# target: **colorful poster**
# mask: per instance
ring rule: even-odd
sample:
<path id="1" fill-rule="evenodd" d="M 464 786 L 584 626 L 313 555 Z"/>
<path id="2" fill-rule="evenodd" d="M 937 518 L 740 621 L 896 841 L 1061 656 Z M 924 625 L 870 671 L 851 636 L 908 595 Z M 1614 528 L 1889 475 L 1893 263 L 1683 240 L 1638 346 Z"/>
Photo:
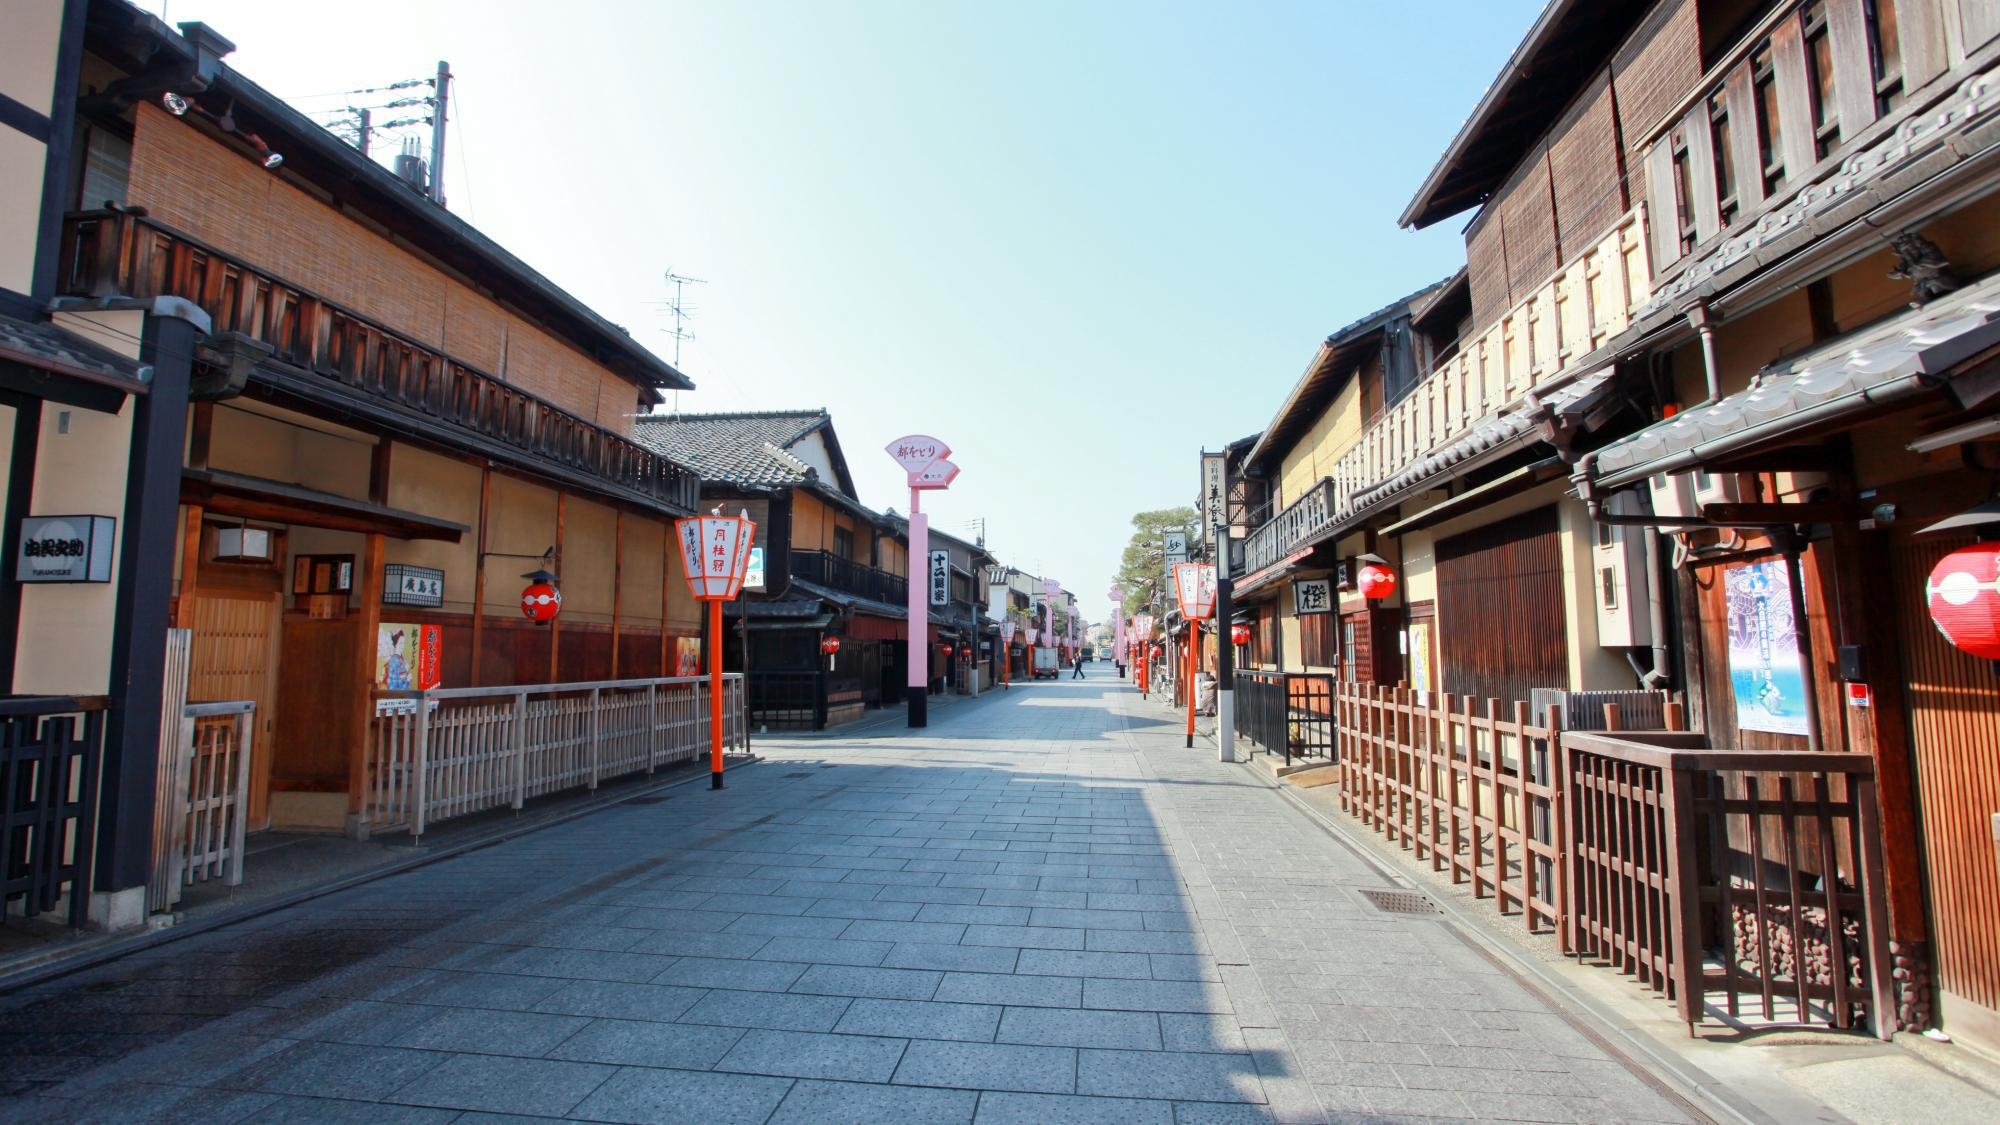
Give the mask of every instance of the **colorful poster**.
<path id="1" fill-rule="evenodd" d="M 1428 706 L 1428 697 L 1432 689 L 1431 678 L 1431 632 L 1432 622 L 1428 619 L 1411 622 L 1407 632 L 1407 644 L 1409 663 L 1409 681 L 1420 706 Z"/>
<path id="2" fill-rule="evenodd" d="M 701 643 L 698 637 L 682 636 L 675 638 L 675 668 L 673 675 L 683 677 L 698 676 L 702 674 L 701 661 Z"/>
<path id="3" fill-rule="evenodd" d="M 378 627 L 378 637 L 375 670 L 375 687 L 384 690 L 427 690 L 441 686 L 441 627 L 434 625 L 416 625 L 404 623 L 381 623 Z"/>
<path id="4" fill-rule="evenodd" d="M 1808 732 L 1803 674 L 1792 613 L 1786 564 L 1778 559 L 1726 568 L 1724 572 L 1729 665 L 1738 729 L 1804 736 Z"/>

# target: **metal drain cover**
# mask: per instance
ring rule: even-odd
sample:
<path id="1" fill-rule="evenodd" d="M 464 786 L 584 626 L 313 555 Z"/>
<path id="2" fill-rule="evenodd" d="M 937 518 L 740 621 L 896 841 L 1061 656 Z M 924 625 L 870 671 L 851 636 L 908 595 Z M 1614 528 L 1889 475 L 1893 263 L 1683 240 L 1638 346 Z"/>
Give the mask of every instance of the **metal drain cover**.
<path id="1" fill-rule="evenodd" d="M 1438 907 L 1423 894 L 1411 891 L 1380 889 L 1361 889 L 1359 893 L 1369 900 L 1378 910 L 1388 913 L 1422 915 L 1435 915 L 1440 913 Z"/>
<path id="2" fill-rule="evenodd" d="M 806 778 L 814 776 L 813 771 L 802 771 L 798 772 L 783 773 L 782 777 L 794 779 L 799 778 Z"/>

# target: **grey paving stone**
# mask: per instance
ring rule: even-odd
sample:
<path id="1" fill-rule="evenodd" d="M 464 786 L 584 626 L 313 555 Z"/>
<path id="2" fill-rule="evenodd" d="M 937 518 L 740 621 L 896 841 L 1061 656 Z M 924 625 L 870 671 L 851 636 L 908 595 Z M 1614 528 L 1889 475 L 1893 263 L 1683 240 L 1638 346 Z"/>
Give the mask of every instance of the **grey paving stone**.
<path id="1" fill-rule="evenodd" d="M 972 1121 L 980 1097 L 975 1091 L 807 1080 L 797 1082 L 770 1121 L 770 1125 L 885 1125 L 889 1123 L 920 1123 L 946 1125 Z"/>
<path id="2" fill-rule="evenodd" d="M 978 904 L 983 892 L 977 889 L 942 886 L 924 887 L 898 886 L 883 886 L 874 898 L 878 901 L 902 901 L 922 903 L 940 903 L 970 905 Z"/>
<path id="3" fill-rule="evenodd" d="M 965 929 L 965 925 L 952 923 L 904 922 L 859 920 L 851 923 L 843 936 L 846 940 L 894 942 L 925 942 L 943 944 L 957 944 Z"/>
<path id="4" fill-rule="evenodd" d="M 493 966 L 493 970 L 540 977 L 640 982 L 650 981 L 673 963 L 673 958 L 640 952 L 621 952 L 580 949 L 523 948 L 502 959 Z"/>
<path id="5" fill-rule="evenodd" d="M 1245 1039 L 1234 1018 L 1224 1015 L 1158 1012 L 1165 1050 L 1186 1052 L 1241 1052 L 1247 1050 Z"/>
<path id="6" fill-rule="evenodd" d="M 173 1107 L 171 1113 L 153 1117 L 136 1107 L 121 1104 L 119 1110 L 129 1120 L 197 1120 L 207 1123 L 228 1121 L 305 1123 L 311 1125 L 367 1125 L 379 1122 L 389 1125 L 440 1125 L 462 1119 L 458 1110 L 382 1104 L 378 1102 L 314 1097 L 282 1096 L 244 1116 L 234 1116 L 221 1107 L 180 1104 Z"/>
<path id="7" fill-rule="evenodd" d="M 1168 1099 L 1260 1103 L 1266 1101 L 1262 1084 L 1250 1055 L 1176 1052 L 1136 1052 L 1116 1050 L 1087 1049 L 1080 1052 L 1077 1087 L 1079 1093 L 1132 1097 L 1154 1096 Z"/>
<path id="8" fill-rule="evenodd" d="M 941 1001 L 975 1003 L 987 1003 L 1018 1006 L 1079 1007 L 1082 1001 L 1082 981 L 1077 978 L 967 973 L 947 973 L 933 998 Z"/>
<path id="9" fill-rule="evenodd" d="M 1153 1013 L 1041 1007 L 1011 1007 L 1005 1009 L 995 1041 L 1056 1046 L 1096 1047 L 1157 1051 L 1163 1049 L 1158 1017 Z"/>
<path id="10" fill-rule="evenodd" d="M 1020 951 L 1014 947 L 953 945 L 924 943 L 897 943 L 881 964 L 886 967 L 950 970 L 1006 974 L 1014 972 Z"/>
<path id="11" fill-rule="evenodd" d="M 1031 924 L 1037 926 L 1071 927 L 1080 929 L 1137 930 L 1146 929 L 1146 916 L 1140 912 L 1051 907 L 1036 907 L 1031 912 Z"/>
<path id="12" fill-rule="evenodd" d="M 779 992 L 787 990 L 805 971 L 806 965 L 792 962 L 687 957 L 679 960 L 661 974 L 654 983 L 673 986 Z"/>
<path id="13" fill-rule="evenodd" d="M 898 1084 L 952 1087 L 966 1089 L 1058 1093 L 1074 1091 L 1076 1052 L 1069 1048 L 922 1040 L 912 1040 L 905 1052 L 894 1079 Z"/>
<path id="14" fill-rule="evenodd" d="M 446 1051 L 535 1057 L 543 1054 L 584 1027 L 589 1019 L 569 1015 L 472 1009 L 452 1009 L 438 1013 L 431 1021 L 409 1031 L 392 1041 L 392 1045 Z"/>
<path id="15" fill-rule="evenodd" d="M 1084 1007 L 1165 1012 L 1226 1012 L 1231 1010 L 1226 992 L 1220 985 L 1203 982 L 1093 979 L 1083 981 L 1083 1002 Z"/>
<path id="16" fill-rule="evenodd" d="M 603 1065 L 544 1059 L 529 1059 L 476 1055 L 454 1055 L 395 1092 L 395 1100 L 412 1104 L 557 1116 L 567 1113 L 614 1074 L 615 1068 Z"/>
<path id="17" fill-rule="evenodd" d="M 878 889 L 875 885 L 845 881 L 835 882 L 819 882 L 797 881 L 785 884 L 772 894 L 776 897 L 793 897 L 817 900 L 844 900 L 865 901 L 874 899 Z"/>
<path id="18" fill-rule="evenodd" d="M 743 913 L 776 914 L 802 914 L 811 903 L 812 899 L 765 894 L 717 894 L 712 896 L 703 904 L 705 909 Z"/>
<path id="19" fill-rule="evenodd" d="M 912 1000 L 929 1000 L 935 993 L 944 973 L 932 971 L 821 964 L 813 966 L 789 989 L 793 993 L 849 996 Z"/>
<path id="20" fill-rule="evenodd" d="M 619 927 L 647 930 L 669 930 L 693 932 L 720 932 L 739 916 L 736 912 L 674 909 L 632 908 L 618 918 Z M 627 950 L 635 948 L 639 942 L 634 942 Z"/>
<path id="21" fill-rule="evenodd" d="M 848 924 L 847 919 L 837 917 L 772 915 L 753 915 L 745 914 L 725 928 L 725 933 L 783 937 L 832 938 L 841 934 Z"/>
<path id="22" fill-rule="evenodd" d="M 852 941 L 844 939 L 774 938 L 757 953 L 757 959 L 869 966 L 880 965 L 892 947 L 888 941 Z"/>
<path id="23" fill-rule="evenodd" d="M 1016 973 L 1061 976 L 1151 979 L 1152 967 L 1146 954 L 1058 950 L 1028 949 L 1021 952 Z"/>
<path id="24" fill-rule="evenodd" d="M 975 906 L 951 904 L 930 903 L 922 905 L 916 921 L 926 922 L 996 925 L 1025 925 L 1029 919 L 1030 909 L 1023 907 Z"/>
<path id="25" fill-rule="evenodd" d="M 766 944 L 767 938 L 756 934 L 703 932 L 662 931 L 644 939 L 633 950 L 665 955 L 719 958 L 749 958 Z"/>
<path id="26" fill-rule="evenodd" d="M 1220 981 L 1221 977 L 1212 958 L 1202 956 L 1163 954 L 1148 954 L 1152 977 L 1160 980 Z"/>
<path id="27" fill-rule="evenodd" d="M 1080 892 L 1038 890 L 1009 890 L 995 889 L 985 891 L 981 905 L 1035 908 L 1081 908 L 1086 906 L 1087 896 Z"/>
<path id="28" fill-rule="evenodd" d="M 903 870 L 873 870 L 863 869 L 852 872 L 846 876 L 843 885 L 882 886 L 894 885 L 903 886 L 937 886 L 942 877 L 941 873 Z"/>
<path id="29" fill-rule="evenodd" d="M 598 1088 L 572 1114 L 580 1118 L 651 1125 L 756 1125 L 767 1120 L 793 1087 L 790 1079 L 751 1075 L 672 1070 L 630 1069 L 621 1071 Z"/>
<path id="30" fill-rule="evenodd" d="M 613 1017 L 625 1019 L 668 1021 L 677 1017 L 706 993 L 703 989 L 595 981 L 576 981 L 538 1002 L 535 1011 L 590 1017 Z"/>
<path id="31" fill-rule="evenodd" d="M 1191 913 L 1189 900 L 1181 896 L 1169 894 L 1105 893 L 1094 892 L 1088 895 L 1087 907 L 1093 909 L 1128 910 Z"/>
<path id="32" fill-rule="evenodd" d="M 1178 1102 L 1174 1104 L 1175 1125 L 1273 1125 L 1282 1120 L 1288 1123 L 1298 1119 L 1282 1119 L 1272 1113 L 1269 1106 L 1237 1103 L 1200 1102 Z M 1395 1125 L 1391 1122 L 1366 1113 L 1362 1115 L 1335 1115 L 1334 1120 L 1346 1125 Z M 1301 1120 L 1316 1121 L 1323 1119 L 1316 1113 Z"/>
<path id="33" fill-rule="evenodd" d="M 627 1019 L 596 1019 L 545 1053 L 547 1057 L 576 1061 L 689 1069 L 710 1069 L 745 1033 L 739 1028 L 649 1022 Z"/>
<path id="34" fill-rule="evenodd" d="M 1086 931 L 1074 928 L 976 924 L 968 926 L 960 944 L 973 945 L 1010 946 L 1020 948 L 1079 949 L 1085 948 Z"/>
<path id="35" fill-rule="evenodd" d="M 780 1076 L 883 1083 L 889 1080 L 902 1056 L 907 1039 L 870 1036 L 766 1030 L 748 1030 L 716 1065 L 717 1070 Z"/>
<path id="36" fill-rule="evenodd" d="M 1171 1102 L 1069 1095 L 991 1092 L 981 1095 L 977 1125 L 1173 1125 L 1173 1106 Z"/>
<path id="37" fill-rule="evenodd" d="M 854 1001 L 833 1030 L 841 1033 L 912 1038 L 988 1042 L 994 1039 L 1003 1009 L 995 1005 L 862 998 Z"/>
<path id="38" fill-rule="evenodd" d="M 846 997 L 718 990 L 710 993 L 678 1017 L 678 1022 L 784 1030 L 831 1031 L 852 1000 Z"/>
<path id="39" fill-rule="evenodd" d="M 806 915 L 812 917 L 906 921 L 920 917 L 920 911 L 930 904 L 898 902 L 843 900 L 820 900 L 807 910 Z"/>
<path id="40" fill-rule="evenodd" d="M 1199 934 L 1187 932 L 1172 932 L 1098 929 L 1088 931 L 1085 948 L 1095 951 L 1155 953 L 1178 955 L 1192 955 L 1206 952 L 1206 944 Z"/>
<path id="41" fill-rule="evenodd" d="M 979 872 L 948 873 L 941 882 L 941 886 L 977 888 L 983 890 L 1003 890 L 1036 891 L 1041 877 L 1033 875 L 999 873 L 993 870 L 996 864 L 989 862 L 980 865 L 986 870 Z M 955 866 L 967 866 L 963 860 Z"/>
<path id="42" fill-rule="evenodd" d="M 427 979 L 400 991 L 393 992 L 389 998 L 401 1003 L 415 1003 L 448 1006 L 519 1010 L 533 1009 L 542 1000 L 571 983 L 564 979 L 531 977 L 500 973 L 438 972 Z"/>
<path id="43" fill-rule="evenodd" d="M 382 1046 L 329 1043 L 300 1043 L 261 1060 L 231 1075 L 219 1084 L 288 1094 L 380 1100 L 439 1064 L 447 1057 L 433 1052 Z"/>

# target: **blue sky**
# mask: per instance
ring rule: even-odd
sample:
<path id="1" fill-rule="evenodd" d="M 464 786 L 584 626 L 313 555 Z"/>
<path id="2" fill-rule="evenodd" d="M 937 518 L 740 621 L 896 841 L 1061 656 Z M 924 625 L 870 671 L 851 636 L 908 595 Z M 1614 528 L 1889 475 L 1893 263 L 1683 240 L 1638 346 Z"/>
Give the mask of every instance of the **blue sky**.
<path id="1" fill-rule="evenodd" d="M 925 498 L 934 526 L 961 534 L 983 517 L 989 545 L 1007 561 L 1062 580 L 1098 619 L 1134 511 L 1189 502 L 1197 490 L 1197 454 L 1262 428 L 1328 331 L 1456 269 L 1464 260 L 1460 223 L 1408 233 L 1394 219 L 1540 9 L 1539 0 L 1332 0 L 1303 4 L 794 2 L 425 3 L 408 0 L 146 0 L 173 21 L 203 19 L 237 43 L 236 68 L 308 109 L 339 106 L 321 94 L 424 75 L 448 58 L 458 78 L 445 180 L 450 207 L 669 358 L 663 272 L 701 277 L 681 364 L 700 388 L 679 398 L 683 411 L 829 407 L 866 504 L 907 509 L 901 474 L 880 447 L 905 432 L 929 432 L 948 441 L 963 472 L 949 492 Z"/>

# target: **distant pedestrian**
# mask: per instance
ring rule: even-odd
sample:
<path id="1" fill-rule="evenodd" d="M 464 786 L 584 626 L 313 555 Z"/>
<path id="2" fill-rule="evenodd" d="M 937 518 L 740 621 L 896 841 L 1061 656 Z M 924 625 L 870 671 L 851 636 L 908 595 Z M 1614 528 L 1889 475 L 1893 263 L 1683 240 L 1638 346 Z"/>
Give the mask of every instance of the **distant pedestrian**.
<path id="1" fill-rule="evenodd" d="M 1079 679 L 1086 678 L 1084 673 L 1085 659 L 1080 653 L 1075 657 L 1073 678 Z"/>

